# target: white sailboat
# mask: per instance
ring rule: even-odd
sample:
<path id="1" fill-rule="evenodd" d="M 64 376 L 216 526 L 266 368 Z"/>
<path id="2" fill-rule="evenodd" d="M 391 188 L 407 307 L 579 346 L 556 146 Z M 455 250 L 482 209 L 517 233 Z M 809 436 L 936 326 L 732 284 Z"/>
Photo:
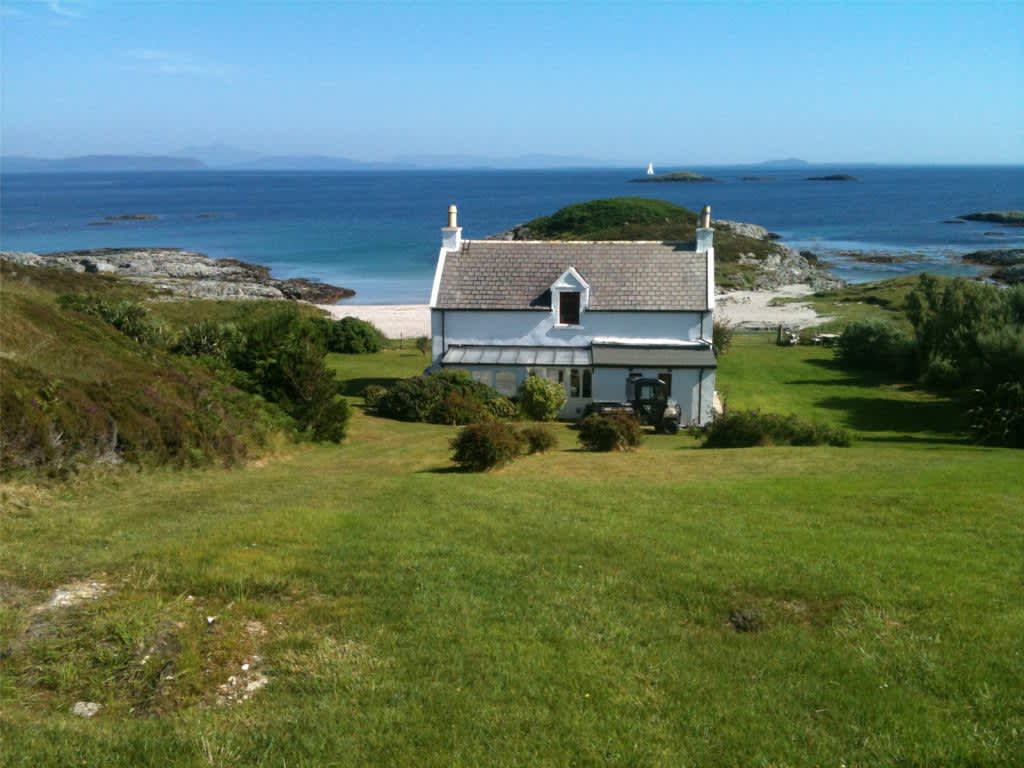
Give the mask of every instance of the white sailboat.
<path id="1" fill-rule="evenodd" d="M 647 169 L 646 174 L 646 175 L 651 176 L 655 175 L 654 167 L 653 166 L 653 162 L 650 162 Z"/>

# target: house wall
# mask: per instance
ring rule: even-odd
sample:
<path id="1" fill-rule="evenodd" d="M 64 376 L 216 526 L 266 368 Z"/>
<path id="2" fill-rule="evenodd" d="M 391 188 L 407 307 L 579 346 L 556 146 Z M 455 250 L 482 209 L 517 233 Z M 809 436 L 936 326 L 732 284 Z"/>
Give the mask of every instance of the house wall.
<path id="1" fill-rule="evenodd" d="M 643 368 L 607 368 L 597 367 L 593 369 L 593 385 L 592 398 L 567 403 L 560 416 L 566 419 L 576 419 L 582 412 L 583 406 L 591 400 L 610 401 L 622 401 L 628 399 L 627 382 L 630 373 L 639 373 L 644 378 L 656 378 L 662 373 L 670 373 L 672 377 L 672 398 L 679 402 L 682 410 L 684 425 L 696 422 L 703 425 L 709 423 L 712 417 L 713 398 L 715 383 L 715 369 Z M 491 386 L 496 386 L 495 374 L 501 373 L 513 376 L 516 390 L 529 373 L 523 366 L 461 365 L 455 367 L 469 372 Z"/>
<path id="2" fill-rule="evenodd" d="M 554 324 L 554 314 L 549 311 L 466 311 L 433 309 L 432 315 L 433 357 L 436 362 L 445 351 L 445 345 L 459 344 L 478 345 L 552 346 L 589 347 L 594 337 L 612 337 L 626 339 L 666 339 L 693 341 L 710 337 L 710 313 L 694 312 L 614 312 L 584 311 L 581 326 L 559 327 Z"/>

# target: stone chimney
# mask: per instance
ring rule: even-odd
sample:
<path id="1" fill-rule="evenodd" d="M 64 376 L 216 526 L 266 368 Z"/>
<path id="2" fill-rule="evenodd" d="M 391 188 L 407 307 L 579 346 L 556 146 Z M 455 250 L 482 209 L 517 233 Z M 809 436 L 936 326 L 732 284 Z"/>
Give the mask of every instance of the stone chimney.
<path id="1" fill-rule="evenodd" d="M 696 251 L 700 252 L 707 251 L 713 248 L 713 235 L 714 231 L 711 225 L 711 210 L 710 205 L 705 205 L 699 216 L 698 223 L 698 227 L 696 231 Z"/>
<path id="2" fill-rule="evenodd" d="M 448 209 L 448 222 L 447 226 L 442 228 L 442 249 L 449 252 L 460 250 L 462 239 L 462 229 L 457 223 L 457 208 L 455 204 L 451 204 Z"/>

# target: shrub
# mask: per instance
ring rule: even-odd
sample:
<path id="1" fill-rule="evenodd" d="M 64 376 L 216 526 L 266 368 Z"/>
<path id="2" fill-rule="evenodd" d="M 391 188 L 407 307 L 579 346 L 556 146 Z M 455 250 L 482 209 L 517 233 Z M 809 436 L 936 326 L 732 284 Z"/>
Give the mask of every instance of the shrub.
<path id="1" fill-rule="evenodd" d="M 726 354 L 732 344 L 734 333 L 734 326 L 727 322 L 723 321 L 713 321 L 713 349 L 716 356 L 720 357 Z"/>
<path id="2" fill-rule="evenodd" d="M 954 392 L 961 384 L 962 380 L 960 372 L 952 363 L 944 358 L 933 358 L 928 363 L 919 381 L 922 386 L 933 391 L 947 393 Z"/>
<path id="3" fill-rule="evenodd" d="M 596 451 L 631 450 L 640 444 L 641 432 L 639 423 L 634 417 L 624 414 L 611 414 L 607 415 L 593 414 L 581 421 L 579 432 L 579 441 L 585 450 Z"/>
<path id="4" fill-rule="evenodd" d="M 400 420 L 448 424 L 465 424 L 474 421 L 481 421 L 508 411 L 507 399 L 490 387 L 475 380 L 465 371 L 445 370 L 438 372 L 401 380 L 392 385 L 378 402 L 376 410 L 379 415 Z"/>
<path id="5" fill-rule="evenodd" d="M 755 411 L 731 411 L 715 419 L 708 430 L 702 448 L 735 448 L 777 445 L 810 446 L 826 444 L 839 447 L 848 447 L 851 443 L 850 434 L 841 428 L 807 422 L 794 415 L 785 415 Z"/>
<path id="6" fill-rule="evenodd" d="M 150 345 L 155 344 L 162 338 L 162 329 L 152 322 L 147 309 L 140 304 L 131 300 L 112 301 L 93 296 L 78 294 L 66 294 L 58 297 L 58 303 L 62 308 L 98 317 L 125 335 L 142 344 Z"/>
<path id="7" fill-rule="evenodd" d="M 180 334 L 172 347 L 172 352 L 192 357 L 200 357 L 205 356 L 223 360 L 228 358 L 234 345 L 240 342 L 238 331 L 233 325 L 219 324 L 206 320 L 187 326 Z"/>
<path id="8" fill-rule="evenodd" d="M 326 366 L 324 339 L 317 322 L 301 317 L 293 307 L 287 307 L 270 315 L 256 319 L 240 328 L 241 341 L 232 348 L 230 361 L 242 374 L 236 378 L 238 385 L 260 394 L 269 401 L 277 404 L 294 419 L 298 428 L 315 440 L 340 441 L 344 436 L 350 414 L 348 403 L 340 394 L 334 371 Z"/>
<path id="9" fill-rule="evenodd" d="M 543 453 L 553 448 L 557 443 L 556 435 L 550 427 L 538 425 L 530 425 L 521 429 L 519 433 L 525 445 L 526 452 L 530 454 Z"/>
<path id="10" fill-rule="evenodd" d="M 415 344 L 417 349 L 422 355 L 426 356 L 430 350 L 431 346 L 431 341 L 429 337 L 425 336 L 421 336 L 416 338 Z"/>
<path id="11" fill-rule="evenodd" d="M 905 373 L 912 364 L 913 345 L 909 337 L 896 327 L 882 320 L 870 319 L 854 322 L 848 325 L 838 339 L 836 349 L 836 356 L 845 367 L 886 371 L 897 375 Z"/>
<path id="12" fill-rule="evenodd" d="M 369 385 L 364 389 L 363 394 L 364 401 L 366 406 L 371 409 L 376 409 L 382 399 L 388 392 L 386 387 L 379 385 Z"/>
<path id="13" fill-rule="evenodd" d="M 430 422 L 452 425 L 462 425 L 489 421 L 492 417 L 491 413 L 481 401 L 472 395 L 456 389 L 451 389 L 434 408 L 430 415 Z"/>
<path id="14" fill-rule="evenodd" d="M 996 386 L 992 392 L 977 389 L 969 400 L 971 406 L 967 413 L 969 428 L 975 440 L 983 444 L 1019 448 L 1024 448 L 1024 383 L 1007 381 Z"/>
<path id="15" fill-rule="evenodd" d="M 484 471 L 507 464 L 522 452 L 522 443 L 519 434 L 510 424 L 502 422 L 487 422 L 476 424 L 471 424 L 463 428 L 450 444 L 453 450 L 453 461 L 463 468 L 472 471 Z"/>
<path id="16" fill-rule="evenodd" d="M 555 382 L 530 374 L 519 388 L 519 406 L 521 411 L 526 418 L 536 421 L 550 421 L 555 419 L 566 401 L 566 395 L 563 387 Z"/>
<path id="17" fill-rule="evenodd" d="M 337 353 L 352 354 L 374 353 L 379 352 L 383 344 L 383 334 L 371 323 L 354 317 L 348 316 L 330 324 L 326 341 L 328 351 Z"/>
<path id="18" fill-rule="evenodd" d="M 500 420 L 513 420 L 517 418 L 518 414 L 518 408 L 514 402 L 503 396 L 499 395 L 491 399 L 486 401 L 484 405 L 489 414 L 494 418 Z"/>

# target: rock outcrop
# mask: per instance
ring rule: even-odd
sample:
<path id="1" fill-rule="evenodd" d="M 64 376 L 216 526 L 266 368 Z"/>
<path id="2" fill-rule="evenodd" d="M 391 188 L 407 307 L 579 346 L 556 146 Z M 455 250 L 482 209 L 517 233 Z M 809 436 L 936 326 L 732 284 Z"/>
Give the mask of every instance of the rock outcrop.
<path id="1" fill-rule="evenodd" d="M 293 278 L 284 280 L 273 278 L 266 267 L 232 259 L 212 259 L 200 253 L 171 248 L 106 248 L 37 254 L 28 252 L 0 252 L 0 258 L 23 265 L 114 275 L 181 297 L 211 299 L 256 299 L 299 300 L 322 304 L 332 303 L 354 295 L 354 291 L 307 279 Z"/>
<path id="2" fill-rule="evenodd" d="M 1015 284 L 1024 283 L 1024 248 L 1011 248 L 1009 249 L 981 250 L 966 254 L 961 258 L 966 262 L 995 268 L 988 276 L 993 280 L 1009 284 Z"/>
<path id="3" fill-rule="evenodd" d="M 1011 210 L 1009 211 L 998 211 L 978 212 L 961 215 L 956 218 L 969 221 L 999 223 L 1014 226 L 1024 226 L 1024 211 Z"/>

